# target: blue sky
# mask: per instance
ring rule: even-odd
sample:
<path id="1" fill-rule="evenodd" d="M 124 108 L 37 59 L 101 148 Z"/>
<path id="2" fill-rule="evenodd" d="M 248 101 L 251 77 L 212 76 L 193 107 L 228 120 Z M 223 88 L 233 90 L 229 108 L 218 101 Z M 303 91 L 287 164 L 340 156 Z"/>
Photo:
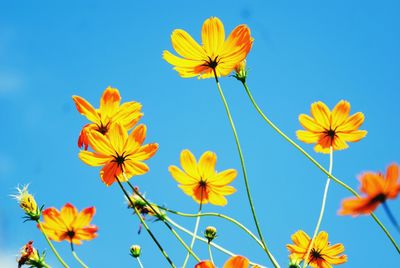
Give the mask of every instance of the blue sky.
<path id="1" fill-rule="evenodd" d="M 148 2 L 118 1 L 111 4 L 105 1 L 31 2 L 3 2 L 0 7 L 0 114 L 2 125 L 0 145 L 0 247 L 2 267 L 15 267 L 15 256 L 21 246 L 29 240 L 35 240 L 36 247 L 48 250 L 48 262 L 55 267 L 59 266 L 41 235 L 32 223 L 22 223 L 22 213 L 10 196 L 18 184 L 30 183 L 30 188 L 40 203 L 59 208 L 69 201 L 80 209 L 94 205 L 98 209 L 93 221 L 99 228 L 99 238 L 77 247 L 77 253 L 92 267 L 135 267 L 135 263 L 128 254 L 130 244 L 141 244 L 143 249 L 142 261 L 146 267 L 168 267 L 146 232 L 137 235 L 138 221 L 126 208 L 122 194 L 116 184 L 107 188 L 99 179 L 98 170 L 79 162 L 76 142 L 80 129 L 87 122 L 75 109 L 71 96 L 80 95 L 97 106 L 103 90 L 110 85 L 119 89 L 124 101 L 136 100 L 143 104 L 144 116 L 142 120 L 148 127 L 147 141 L 160 143 L 159 152 L 148 163 L 151 169 L 149 173 L 131 180 L 153 201 L 184 212 L 194 213 L 198 206 L 179 189 L 167 171 L 170 164 L 178 164 L 180 151 L 188 147 L 198 158 L 207 149 L 218 154 L 217 169 L 241 168 L 230 127 L 213 80 L 181 79 L 161 57 L 163 49 L 172 50 L 170 35 L 175 28 L 186 29 L 196 40 L 200 39 L 201 25 L 207 17 L 216 16 L 223 20 L 227 34 L 238 24 L 245 23 L 250 27 L 255 41 L 248 58 L 250 73 L 248 84 L 262 109 L 292 138 L 300 127 L 297 117 L 301 113 L 308 113 L 312 102 L 320 100 L 332 107 L 342 98 L 351 102 L 353 112 L 362 111 L 366 118 L 362 128 L 368 130 L 368 136 L 348 149 L 334 154 L 334 174 L 354 188 L 358 187 L 357 175 L 366 170 L 385 170 L 388 164 L 399 161 L 400 142 L 397 135 L 400 131 L 399 119 L 400 79 L 398 74 L 400 58 L 399 5 L 398 1 L 337 1 L 333 2 L 255 1 L 204 1 L 200 2 L 176 1 Z M 284 267 L 287 261 L 286 243 L 290 243 L 290 235 L 299 229 L 312 233 L 319 211 L 325 176 L 265 124 L 252 107 L 241 85 L 232 78 L 226 77 L 221 83 L 231 107 L 243 148 L 255 205 L 265 237 L 273 254 Z M 398 255 L 378 226 L 368 217 L 341 217 L 336 214 L 341 200 L 349 196 L 349 192 L 332 183 L 322 229 L 328 231 L 332 243 L 343 242 L 350 262 L 341 267 L 387 267 L 398 261 Z M 234 226 L 219 219 L 203 218 L 200 224 L 201 231 L 208 225 L 215 225 L 220 231 L 217 241 L 231 250 L 271 267 L 265 255 L 256 245 Z M 228 198 L 229 204 L 223 208 L 207 205 L 203 210 L 221 212 L 233 216 L 255 231 L 247 204 L 242 174 L 232 183 L 239 191 Z M 185 252 L 161 223 L 148 223 L 176 263 L 181 265 Z M 55 243 L 59 250 L 72 267 L 78 267 L 71 257 L 68 243 Z M 380 207 L 376 212 L 399 242 L 400 236 L 390 224 Z M 328 166 L 328 156 L 313 153 L 312 146 L 303 146 L 324 165 Z M 170 216 L 191 230 L 195 220 Z M 199 242 L 194 246 L 202 258 L 207 258 L 206 247 Z M 394 213 L 399 218 L 399 200 L 388 203 Z M 217 262 L 222 264 L 228 256 L 214 252 Z"/>

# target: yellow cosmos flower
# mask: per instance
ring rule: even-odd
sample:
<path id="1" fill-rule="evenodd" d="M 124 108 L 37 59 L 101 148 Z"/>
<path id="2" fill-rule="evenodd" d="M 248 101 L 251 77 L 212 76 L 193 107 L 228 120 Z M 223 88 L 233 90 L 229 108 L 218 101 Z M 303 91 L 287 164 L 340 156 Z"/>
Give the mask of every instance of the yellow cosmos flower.
<path id="1" fill-rule="evenodd" d="M 329 109 L 322 101 L 316 102 L 311 105 L 311 117 L 305 114 L 301 114 L 299 117 L 299 121 L 306 130 L 298 130 L 296 133 L 299 140 L 311 144 L 316 143 L 314 150 L 321 153 L 329 153 L 331 145 L 334 150 L 342 150 L 348 148 L 347 142 L 357 142 L 366 136 L 367 131 L 358 129 L 364 121 L 364 117 L 363 113 L 359 112 L 349 116 L 350 110 L 350 103 L 342 99 L 335 107 L 332 112 Z"/>
<path id="2" fill-rule="evenodd" d="M 134 101 L 124 103 L 120 105 L 121 98 L 118 90 L 109 86 L 104 91 L 100 100 L 100 106 L 97 110 L 88 102 L 83 98 L 79 96 L 74 96 L 72 97 L 76 105 L 77 110 L 88 119 L 92 123 L 84 126 L 80 134 L 78 141 L 78 145 L 81 149 L 83 146 L 86 150 L 88 147 L 88 140 L 87 133 L 92 130 L 97 131 L 102 134 L 106 134 L 108 131 L 111 123 L 115 122 L 119 123 L 129 130 L 136 124 L 143 115 L 141 111 L 141 104 Z"/>
<path id="3" fill-rule="evenodd" d="M 169 171 L 174 179 L 180 184 L 179 186 L 183 191 L 186 194 L 190 196 L 198 203 L 204 204 L 209 203 L 216 205 L 223 206 L 227 204 L 227 200 L 224 196 L 233 194 L 237 190 L 233 187 L 228 185 L 237 177 L 237 171 L 234 169 L 225 170 L 219 173 L 215 171 L 215 167 L 217 158 L 215 153 L 208 151 L 203 154 L 197 162 L 193 154 L 188 150 L 182 150 L 180 158 L 180 162 L 183 169 L 182 170 L 175 166 L 170 166 Z"/>
<path id="4" fill-rule="evenodd" d="M 88 140 L 90 147 L 95 151 L 93 152 L 82 150 L 79 154 L 79 158 L 85 163 L 91 166 L 103 166 L 100 175 L 103 182 L 108 186 L 115 182 L 117 177 L 121 181 L 126 181 L 133 176 L 148 173 L 149 167 L 143 161 L 152 157 L 158 149 L 158 144 L 154 143 L 143 145 L 146 135 L 146 126 L 142 124 L 133 129 L 129 136 L 126 129 L 122 126 L 118 124 L 112 124 L 109 128 L 106 136 L 96 131 L 90 131 L 88 134 Z"/>
<path id="5" fill-rule="evenodd" d="M 50 239 L 59 242 L 65 240 L 74 244 L 81 244 L 83 240 L 91 240 L 97 237 L 97 232 L 98 228 L 90 223 L 95 213 L 95 207 L 90 207 L 83 209 L 80 213 L 72 204 L 68 203 L 61 209 L 61 212 L 55 208 L 48 208 L 43 211 L 43 220 L 42 224 L 43 228 Z"/>
<path id="6" fill-rule="evenodd" d="M 225 40 L 225 33 L 223 24 L 217 17 L 211 17 L 204 22 L 202 29 L 202 45 L 199 45 L 186 31 L 179 29 L 172 32 L 171 39 L 172 45 L 175 50 L 181 57 L 176 56 L 165 50 L 163 53 L 163 58 L 174 67 L 181 77 L 187 78 L 192 77 L 207 78 L 214 77 L 214 72 L 218 77 L 223 76 L 227 76 L 242 61 L 246 58 L 252 46 L 253 40 L 250 33 L 250 29 L 245 25 L 239 25 L 230 33 L 229 37 Z"/>
<path id="7" fill-rule="evenodd" d="M 343 244 L 339 244 L 331 245 L 328 241 L 328 234 L 322 230 L 317 236 L 314 243 L 307 261 L 307 264 L 312 267 L 321 268 L 330 268 L 334 265 L 344 264 L 347 260 L 347 255 L 339 255 L 344 252 L 344 248 Z M 304 260 L 306 256 L 308 248 L 311 242 L 310 238 L 304 231 L 300 230 L 291 236 L 293 244 L 287 244 L 286 246 L 291 253 L 290 258 L 293 259 L 299 259 Z"/>

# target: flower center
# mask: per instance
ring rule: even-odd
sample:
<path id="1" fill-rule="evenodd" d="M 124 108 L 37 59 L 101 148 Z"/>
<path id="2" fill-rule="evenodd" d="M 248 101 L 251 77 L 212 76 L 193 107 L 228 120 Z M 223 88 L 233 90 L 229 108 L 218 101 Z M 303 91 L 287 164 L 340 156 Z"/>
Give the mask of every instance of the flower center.
<path id="1" fill-rule="evenodd" d="M 385 202 L 386 200 L 386 195 L 382 193 L 379 194 L 370 200 L 369 204 L 373 204 L 378 202 L 381 203 Z"/>
<path id="2" fill-rule="evenodd" d="M 323 260 L 323 258 L 320 252 L 320 251 L 317 250 L 313 248 L 310 253 L 311 260 L 310 261 L 310 262 L 315 261 L 321 259 Z"/>
<path id="3" fill-rule="evenodd" d="M 72 230 L 68 230 L 67 232 L 67 236 L 72 239 L 75 235 L 75 232 Z"/>
<path id="4" fill-rule="evenodd" d="M 99 125 L 97 131 L 104 135 L 108 132 L 109 124 L 108 122 L 106 125 L 102 125 L 104 124 L 102 122 L 100 126 Z"/>
<path id="5" fill-rule="evenodd" d="M 219 62 L 218 56 L 216 56 L 215 59 L 211 59 L 211 57 L 208 57 L 208 61 L 206 61 L 206 66 L 211 67 L 209 68 L 215 69 L 217 66 Z"/>
<path id="6" fill-rule="evenodd" d="M 335 135 L 335 130 L 329 129 L 326 133 L 327 135 L 333 139 L 334 138 L 336 134 Z"/>
<path id="7" fill-rule="evenodd" d="M 122 155 L 120 155 L 117 153 L 116 152 L 116 156 L 112 156 L 114 157 L 114 160 L 112 160 L 118 164 L 118 166 L 122 166 L 123 165 L 125 160 L 126 160 L 128 155 L 125 156 L 124 154 L 126 153 L 124 152 L 123 151 Z"/>

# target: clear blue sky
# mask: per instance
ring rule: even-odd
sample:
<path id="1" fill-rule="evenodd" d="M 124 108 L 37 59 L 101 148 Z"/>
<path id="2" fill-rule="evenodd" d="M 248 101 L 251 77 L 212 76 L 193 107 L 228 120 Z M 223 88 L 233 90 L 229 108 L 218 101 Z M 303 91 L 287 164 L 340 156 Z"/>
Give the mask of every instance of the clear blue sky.
<path id="1" fill-rule="evenodd" d="M 0 115 L 2 128 L 0 143 L 0 251 L 2 267 L 15 267 L 15 255 L 23 244 L 32 239 L 37 247 L 48 251 L 48 261 L 55 267 L 59 267 L 41 235 L 32 223 L 22 223 L 22 213 L 10 196 L 18 184 L 30 183 L 30 188 L 40 203 L 59 208 L 67 202 L 72 202 L 80 209 L 94 205 L 98 209 L 93 221 L 99 228 L 99 238 L 77 247 L 77 251 L 91 267 L 135 267 L 135 263 L 128 254 L 130 244 L 141 244 L 143 249 L 142 261 L 146 267 L 168 267 L 146 233 L 137 236 L 138 221 L 126 208 L 123 197 L 117 185 L 107 188 L 98 177 L 98 169 L 87 166 L 78 159 L 76 142 L 80 129 L 87 122 L 76 110 L 71 98 L 74 94 L 82 96 L 97 106 L 102 92 L 109 85 L 119 88 L 124 101 L 135 100 L 142 103 L 145 115 L 142 121 L 148 126 L 148 141 L 160 143 L 159 152 L 148 163 L 152 169 L 147 175 L 132 179 L 151 200 L 181 211 L 194 213 L 198 206 L 178 188 L 167 169 L 170 164 L 178 164 L 180 151 L 188 147 L 197 157 L 207 150 L 215 151 L 218 156 L 217 169 L 241 168 L 233 137 L 213 80 L 181 79 L 161 57 L 163 49 L 171 50 L 170 35 L 175 28 L 184 28 L 199 41 L 201 25 L 207 17 L 216 16 L 222 20 L 228 33 L 241 22 L 248 24 L 255 39 L 253 48 L 248 57 L 250 72 L 248 83 L 256 99 L 265 112 L 292 138 L 300 127 L 297 117 L 301 113 L 308 113 L 311 102 L 320 100 L 332 107 L 342 98 L 351 102 L 352 112 L 363 111 L 366 118 L 363 128 L 369 132 L 365 139 L 334 155 L 334 174 L 353 187 L 358 187 L 357 175 L 366 170 L 384 170 L 390 162 L 399 162 L 400 66 L 400 6 L 398 1 L 341 1 L 332 2 L 310 1 L 248 1 L 116 1 L 111 4 L 105 1 L 39 1 L 1 1 L 0 6 Z M 288 253 L 284 245 L 290 242 L 290 235 L 300 228 L 311 234 L 319 211 L 325 176 L 265 124 L 252 107 L 239 83 L 232 78 L 222 78 L 221 82 L 232 110 L 243 147 L 256 208 L 265 237 L 273 253 L 284 268 Z M 328 231 L 332 243 L 343 242 L 349 262 L 341 267 L 389 267 L 400 261 L 397 253 L 374 221 L 368 217 L 337 217 L 340 201 L 350 193 L 332 183 L 322 229 Z M 203 218 L 200 229 L 212 224 L 220 230 L 218 243 L 271 267 L 263 252 L 236 227 L 219 219 Z M 245 196 L 243 180 L 241 173 L 233 184 L 239 191 L 230 197 L 228 206 L 222 208 L 206 205 L 204 211 L 219 211 L 235 217 L 255 231 Z M 175 262 L 180 266 L 184 257 L 183 250 L 161 223 L 149 223 Z M 68 243 L 56 243 L 57 247 L 74 268 L 78 266 L 70 256 Z M 400 242 L 400 236 L 390 224 L 380 207 L 376 213 L 389 228 L 396 240 Z M 305 145 L 306 149 L 327 167 L 328 156 L 314 153 L 311 146 Z M 172 218 L 192 230 L 195 219 Z M 199 242 L 194 248 L 206 259 L 206 247 Z M 399 200 L 388 203 L 399 219 Z M 227 256 L 214 251 L 218 263 L 223 263 Z"/>

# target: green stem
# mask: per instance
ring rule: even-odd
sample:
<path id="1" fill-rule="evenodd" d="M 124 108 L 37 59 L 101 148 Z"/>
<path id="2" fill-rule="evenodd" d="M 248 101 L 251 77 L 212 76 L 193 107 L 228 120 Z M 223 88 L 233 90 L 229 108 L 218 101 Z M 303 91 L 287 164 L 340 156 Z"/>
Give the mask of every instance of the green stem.
<path id="1" fill-rule="evenodd" d="M 317 167 L 331 179 L 349 191 L 355 196 L 359 197 L 359 195 L 356 191 L 346 184 L 334 176 L 310 155 L 301 147 L 284 133 L 264 114 L 255 101 L 246 83 L 242 83 L 253 105 L 263 119 L 277 132 L 287 141 L 302 153 L 306 157 Z M 400 255 L 400 249 L 391 235 L 386 228 L 381 222 L 375 215 L 374 212 L 370 214 L 375 221 L 381 228 L 394 246 Z"/>
<path id="2" fill-rule="evenodd" d="M 171 266 L 171 267 L 176 268 L 176 267 L 165 251 L 148 226 L 144 220 L 141 216 L 135 205 L 131 199 L 129 195 L 123 186 L 117 176 L 116 179 L 120 187 L 124 194 L 131 204 L 142 225 L 144 226 L 148 233 L 156 244 L 163 255 L 168 262 Z"/>
<path id="3" fill-rule="evenodd" d="M 268 249 L 262 234 L 256 214 L 255 210 L 250 191 L 248 180 L 247 173 L 245 165 L 244 158 L 241 148 L 238 135 L 232 118 L 228 104 L 224 95 L 217 76 L 215 69 L 214 70 L 214 74 L 216 81 L 217 87 L 222 100 L 229 120 L 234 136 L 239 156 L 242 168 L 246 191 L 253 218 L 258 234 L 263 246 L 264 251 L 265 251 L 272 263 L 276 268 L 280 267 L 274 257 Z"/>
<path id="4" fill-rule="evenodd" d="M 46 240 L 53 252 L 58 260 L 62 265 L 63 267 L 68 268 L 70 268 L 69 267 L 61 257 L 55 248 L 52 243 L 49 239 L 44 228 L 43 227 L 42 223 L 38 220 L 37 221 L 38 225 Z"/>
<path id="5" fill-rule="evenodd" d="M 323 196 L 321 208 L 318 220 L 310 243 L 306 254 L 304 260 L 303 268 L 307 267 L 308 261 L 306 260 L 308 260 L 311 250 L 312 249 L 321 224 L 325 209 L 326 200 L 327 198 L 330 181 L 330 179 L 328 176 L 326 183 Z M 332 173 L 333 163 L 333 149 L 331 145 L 330 150 L 330 154 L 329 169 L 329 173 Z"/>
<path id="6" fill-rule="evenodd" d="M 138 190 L 128 181 L 127 182 L 128 184 L 134 193 L 140 197 L 146 204 L 148 206 L 149 206 L 152 211 L 156 214 L 157 218 L 163 222 L 166 226 L 178 240 L 190 254 L 191 255 L 199 262 L 201 261 L 200 259 L 192 250 L 183 240 L 179 235 L 169 224 L 165 219 L 164 216 L 159 213 L 148 200 L 144 198 Z"/>
<path id="7" fill-rule="evenodd" d="M 254 234 L 246 227 L 238 221 L 230 217 L 223 214 L 217 213 L 208 213 L 194 214 L 184 213 L 165 208 L 161 207 L 159 208 L 162 209 L 172 213 L 178 215 L 185 217 L 199 217 L 208 216 L 219 217 L 227 220 L 233 223 L 243 230 L 252 238 L 257 242 L 260 247 L 264 249 L 263 246 L 262 242 L 258 239 L 256 235 Z"/>
<path id="8" fill-rule="evenodd" d="M 196 238 L 200 221 L 200 217 L 198 216 L 196 219 L 195 227 L 194 230 L 192 239 L 190 245 L 190 249 L 193 250 L 194 245 Z M 189 251 L 186 256 L 182 267 L 185 268 L 187 264 L 187 262 L 189 258 Z M 201 201 L 200 203 L 198 213 L 199 214 L 201 213 L 202 205 Z M 202 197 L 199 199 L 202 200 Z"/>
<path id="9" fill-rule="evenodd" d="M 191 236 L 195 235 L 190 231 L 185 228 L 172 220 L 173 219 L 167 218 L 165 219 L 172 225 L 183 232 Z M 217 244 L 218 243 L 211 242 L 210 245 L 222 252 L 230 256 L 234 256 L 239 255 L 232 252 Z M 196 239 L 208 244 L 208 240 L 203 237 L 196 235 Z M 257 266 L 261 268 L 265 268 L 265 267 L 259 264 L 250 261 L 250 264 L 254 266 Z"/>
<path id="10" fill-rule="evenodd" d="M 72 242 L 70 243 L 71 247 L 71 251 L 74 258 L 80 263 L 82 267 L 87 268 L 89 267 L 78 257 L 78 256 L 74 250 L 74 247 Z"/>
<path id="11" fill-rule="evenodd" d="M 213 255 L 212 256 L 211 246 L 209 242 L 208 245 L 208 250 L 210 259 L 213 264 L 214 264 Z"/>
<path id="12" fill-rule="evenodd" d="M 136 258 L 140 268 L 144 268 L 142 262 L 141 262 L 139 257 Z"/>

